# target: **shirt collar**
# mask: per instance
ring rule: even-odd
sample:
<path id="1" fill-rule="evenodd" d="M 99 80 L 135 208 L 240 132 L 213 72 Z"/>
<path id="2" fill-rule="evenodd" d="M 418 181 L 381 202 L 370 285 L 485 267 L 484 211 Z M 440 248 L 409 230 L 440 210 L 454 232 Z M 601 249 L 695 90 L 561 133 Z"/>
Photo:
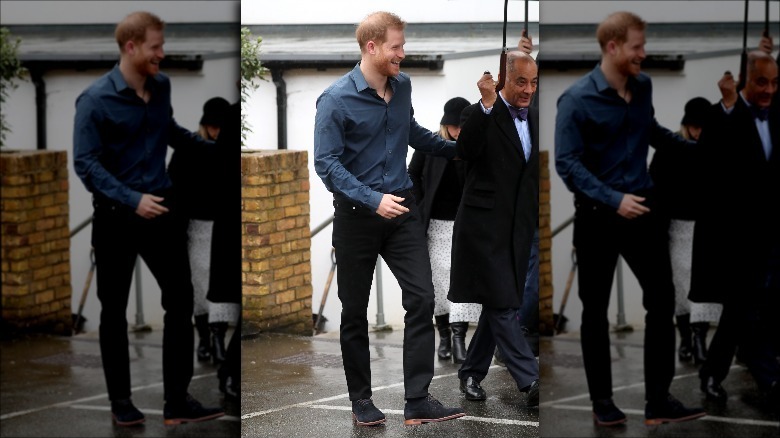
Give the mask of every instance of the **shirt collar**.
<path id="1" fill-rule="evenodd" d="M 126 90 L 130 90 L 130 92 L 135 93 L 135 90 L 128 85 L 123 76 L 119 67 L 119 63 L 117 63 L 109 73 L 109 79 L 113 82 L 116 92 L 120 94 L 126 92 Z M 159 74 L 154 76 L 149 76 L 145 82 L 145 88 L 153 91 L 160 80 Z"/>
<path id="2" fill-rule="evenodd" d="M 607 81 L 605 76 L 600 67 L 602 63 L 598 63 L 592 72 L 592 77 L 597 89 L 598 93 L 603 93 L 608 90 L 612 88 Z M 630 76 L 627 79 L 626 88 L 631 90 L 635 89 L 635 85 L 637 82 L 637 78 Z"/>
<path id="3" fill-rule="evenodd" d="M 358 62 L 351 72 L 350 76 L 354 83 L 356 87 L 358 93 L 362 92 L 367 89 L 371 89 L 360 69 L 360 62 Z M 395 91 L 396 85 L 398 81 L 397 77 L 388 77 L 388 80 L 392 89 Z"/>

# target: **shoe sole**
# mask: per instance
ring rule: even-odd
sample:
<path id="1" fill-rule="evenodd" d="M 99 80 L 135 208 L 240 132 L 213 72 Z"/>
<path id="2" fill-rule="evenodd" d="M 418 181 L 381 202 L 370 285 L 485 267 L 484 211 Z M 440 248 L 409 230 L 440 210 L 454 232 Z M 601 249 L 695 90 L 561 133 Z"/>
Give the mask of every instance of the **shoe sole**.
<path id="1" fill-rule="evenodd" d="M 690 415 L 686 417 L 676 418 L 664 418 L 646 419 L 645 422 L 646 425 L 658 425 L 666 423 L 674 423 L 688 421 L 700 418 L 708 415 L 704 412 L 701 413 Z"/>
<path id="2" fill-rule="evenodd" d="M 612 421 L 600 421 L 595 413 L 593 415 L 594 423 L 599 426 L 607 426 L 605 427 L 615 426 L 626 423 L 627 422 L 627 418 L 623 418 L 618 420 Z"/>
<path id="3" fill-rule="evenodd" d="M 466 415 L 465 413 L 456 414 L 449 416 L 440 418 L 432 419 L 407 419 L 404 421 L 404 425 L 420 425 L 426 423 L 441 422 L 451 420 L 462 417 Z"/>
<path id="4" fill-rule="evenodd" d="M 359 421 L 354 413 L 352 413 L 353 423 L 358 426 L 375 426 L 383 424 L 386 422 L 386 418 L 372 422 L 363 422 Z"/>
<path id="5" fill-rule="evenodd" d="M 185 423 L 198 422 L 210 420 L 218 418 L 223 416 L 226 414 L 223 412 L 218 413 L 207 416 L 196 418 L 184 418 L 164 419 L 164 425 L 177 425 Z"/>
<path id="6" fill-rule="evenodd" d="M 471 401 L 484 401 L 486 400 L 486 396 L 482 397 L 473 397 L 466 395 L 465 394 L 465 399 Z"/>
<path id="7" fill-rule="evenodd" d="M 119 426 L 125 427 L 139 425 L 145 422 L 145 418 L 141 418 L 141 419 L 129 422 L 121 422 L 112 414 L 113 423 Z"/>

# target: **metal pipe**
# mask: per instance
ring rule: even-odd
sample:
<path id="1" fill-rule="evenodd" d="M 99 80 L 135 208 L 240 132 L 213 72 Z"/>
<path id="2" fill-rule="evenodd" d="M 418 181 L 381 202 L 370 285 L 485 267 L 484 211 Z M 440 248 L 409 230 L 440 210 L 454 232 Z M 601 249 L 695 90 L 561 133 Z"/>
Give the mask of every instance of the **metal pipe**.
<path id="1" fill-rule="evenodd" d="M 748 20 L 749 1 L 745 0 L 744 5 L 743 39 L 743 45 L 740 62 L 740 72 L 739 81 L 737 87 L 737 92 L 741 91 L 744 87 L 746 83 L 747 69 L 747 42 Z"/>
<path id="2" fill-rule="evenodd" d="M 623 280 L 622 257 L 618 256 L 616 267 L 617 295 L 617 324 L 615 328 L 616 331 L 631 331 L 633 330 L 632 326 L 628 325 L 626 321 L 625 310 Z"/>
<path id="3" fill-rule="evenodd" d="M 72 230 L 69 235 L 70 239 L 74 236 L 87 226 L 92 222 L 93 218 L 91 215 L 90 217 L 86 219 Z"/>
<path id="4" fill-rule="evenodd" d="M 377 301 L 377 310 L 375 330 L 387 330 L 391 328 L 386 324 L 383 309 L 383 298 L 382 275 L 382 268 L 381 257 L 377 257 L 376 268 L 375 273 L 376 279 Z"/>
<path id="5" fill-rule="evenodd" d="M 331 223 L 332 223 L 334 219 L 334 215 L 331 215 L 328 219 L 313 229 L 312 228 L 311 234 L 312 239 L 317 234 L 325 228 Z"/>
<path id="6" fill-rule="evenodd" d="M 31 68 L 30 71 L 31 78 L 35 88 L 36 116 L 36 124 L 37 150 L 47 150 L 46 127 L 46 87 L 43 78 L 43 69 Z"/>
<path id="7" fill-rule="evenodd" d="M 150 331 L 151 327 L 145 324 L 144 318 L 143 305 L 142 279 L 141 272 L 140 257 L 136 257 L 135 272 L 136 306 L 136 315 L 135 313 L 136 322 L 133 331 Z"/>
<path id="8" fill-rule="evenodd" d="M 552 236 L 550 237 L 554 237 L 563 230 L 574 222 L 575 216 L 572 216 L 558 226 L 553 230 L 552 231 Z"/>
<path id="9" fill-rule="evenodd" d="M 286 84 L 283 78 L 283 70 L 279 69 L 271 69 L 272 79 L 276 87 L 277 95 L 277 120 L 278 142 L 278 150 L 287 150 L 287 97 Z"/>

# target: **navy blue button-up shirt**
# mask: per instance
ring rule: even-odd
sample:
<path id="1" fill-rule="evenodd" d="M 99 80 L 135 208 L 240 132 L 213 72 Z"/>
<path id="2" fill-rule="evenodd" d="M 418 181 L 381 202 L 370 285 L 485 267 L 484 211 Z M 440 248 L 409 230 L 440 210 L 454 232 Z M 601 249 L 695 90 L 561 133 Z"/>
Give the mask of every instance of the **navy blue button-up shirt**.
<path id="1" fill-rule="evenodd" d="M 429 154 L 451 158 L 455 156 L 455 142 L 446 140 L 419 125 L 414 119 L 411 98 L 411 83 L 408 75 L 401 73 L 396 77 L 388 79 L 394 94 L 388 104 L 367 83 L 358 64 L 353 70 L 339 79 L 324 91 L 317 100 L 316 107 L 314 146 L 314 168 L 330 192 L 342 194 L 373 211 L 377 211 L 383 195 L 411 188 L 412 184 L 407 172 L 406 158 L 408 146 Z"/>
<path id="2" fill-rule="evenodd" d="M 214 144 L 179 126 L 172 117 L 170 79 L 162 73 L 147 78 L 145 86 L 152 96 L 147 104 L 125 81 L 117 64 L 111 71 L 104 75 L 83 91 L 77 99 L 74 132 L 74 168 L 88 190 L 94 194 L 99 194 L 136 209 L 143 193 L 157 193 L 172 186 L 166 171 L 167 146 L 192 145 L 196 144 L 206 147 Z"/>
<path id="3" fill-rule="evenodd" d="M 692 147 L 695 143 L 689 142 L 658 124 L 655 118 L 652 103 L 652 85 L 649 76 L 641 73 L 638 77 L 629 77 L 627 85 L 632 97 L 628 104 L 608 83 L 598 64 L 592 71 L 575 82 L 558 98 L 555 132 L 555 149 L 556 169 L 569 190 L 617 209 L 625 193 L 636 193 L 651 188 L 653 184 L 648 172 L 647 158 L 650 145 L 658 149 L 666 147 Z"/>

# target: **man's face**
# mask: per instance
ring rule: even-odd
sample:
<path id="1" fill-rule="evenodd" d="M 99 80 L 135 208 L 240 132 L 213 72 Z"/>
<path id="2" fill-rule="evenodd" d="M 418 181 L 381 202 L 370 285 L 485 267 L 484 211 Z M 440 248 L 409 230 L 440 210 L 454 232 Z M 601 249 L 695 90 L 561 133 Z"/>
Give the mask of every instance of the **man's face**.
<path id="1" fill-rule="evenodd" d="M 375 52 L 372 56 L 373 64 L 377 72 L 389 77 L 396 77 L 400 72 L 400 63 L 405 57 L 404 47 L 405 41 L 403 30 L 389 28 L 386 33 L 384 42 L 375 46 Z"/>
<path id="2" fill-rule="evenodd" d="M 524 108 L 530 105 L 531 99 L 537 88 L 538 80 L 538 68 L 534 62 L 518 59 L 514 61 L 515 71 L 508 71 L 504 87 L 502 91 L 505 99 L 513 106 L 520 108 Z"/>
<path id="3" fill-rule="evenodd" d="M 153 76 L 159 73 L 159 63 L 164 59 L 165 55 L 163 48 L 164 42 L 163 30 L 146 29 L 146 38 L 143 43 L 137 42 L 128 45 L 128 51 L 132 64 L 138 73 L 145 76 Z"/>
<path id="4" fill-rule="evenodd" d="M 644 31 L 631 28 L 627 34 L 627 40 L 621 44 L 616 42 L 614 52 L 614 63 L 618 71 L 625 76 L 638 76 L 641 71 L 641 62 L 647 57 L 644 49 L 646 41 Z"/>
<path id="5" fill-rule="evenodd" d="M 746 100 L 752 105 L 762 109 L 770 106 L 773 96 L 776 93 L 778 85 L 778 68 L 776 63 L 773 59 L 768 58 L 756 60 L 755 68 L 750 73 L 743 92 Z"/>

